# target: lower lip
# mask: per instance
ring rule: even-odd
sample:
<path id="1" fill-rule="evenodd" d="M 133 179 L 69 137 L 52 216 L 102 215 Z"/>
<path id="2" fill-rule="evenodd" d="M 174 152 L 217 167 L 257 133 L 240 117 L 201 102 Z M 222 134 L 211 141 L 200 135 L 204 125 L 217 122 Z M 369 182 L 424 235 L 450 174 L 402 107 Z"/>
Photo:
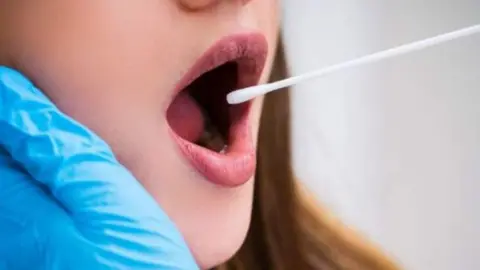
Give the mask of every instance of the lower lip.
<path id="1" fill-rule="evenodd" d="M 232 187 L 240 186 L 245 183 L 253 176 L 256 165 L 256 158 L 251 131 L 248 122 L 249 114 L 251 103 L 244 103 L 246 104 L 237 105 L 231 108 L 232 125 L 229 132 L 230 136 L 228 139 L 228 147 L 224 153 L 218 153 L 190 142 L 180 137 L 172 129 L 173 137 L 179 146 L 184 155 L 197 170 L 200 173 L 213 183 L 221 186 Z"/>

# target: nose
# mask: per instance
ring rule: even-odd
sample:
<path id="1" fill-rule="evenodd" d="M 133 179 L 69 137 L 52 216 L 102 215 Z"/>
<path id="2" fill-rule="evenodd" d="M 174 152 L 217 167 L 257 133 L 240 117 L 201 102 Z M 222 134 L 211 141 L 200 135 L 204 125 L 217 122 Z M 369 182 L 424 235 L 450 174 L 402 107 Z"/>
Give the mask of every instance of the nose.
<path id="1" fill-rule="evenodd" d="M 177 0 L 182 7 L 189 10 L 196 11 L 208 8 L 213 6 L 219 3 L 219 2 L 228 1 L 235 1 L 239 2 L 244 5 L 248 4 L 251 0 Z"/>

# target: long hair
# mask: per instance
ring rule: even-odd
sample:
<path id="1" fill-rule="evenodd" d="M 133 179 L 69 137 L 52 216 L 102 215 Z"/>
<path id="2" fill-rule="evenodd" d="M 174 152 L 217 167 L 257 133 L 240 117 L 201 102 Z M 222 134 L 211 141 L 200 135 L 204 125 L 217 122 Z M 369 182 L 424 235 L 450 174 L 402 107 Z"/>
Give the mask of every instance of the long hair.
<path id="1" fill-rule="evenodd" d="M 254 198 L 251 223 L 245 242 L 237 254 L 230 261 L 214 269 L 219 270 L 366 270 L 395 270 L 399 269 L 391 260 L 349 228 L 345 226 L 328 213 L 325 209 L 321 209 L 311 196 L 305 191 L 295 179 L 291 164 L 290 95 L 288 90 L 269 93 L 265 98 L 262 112 L 257 149 L 258 164 L 256 172 Z M 284 78 L 287 73 L 283 44 L 278 44 L 275 62 L 271 77 L 272 81 Z"/>

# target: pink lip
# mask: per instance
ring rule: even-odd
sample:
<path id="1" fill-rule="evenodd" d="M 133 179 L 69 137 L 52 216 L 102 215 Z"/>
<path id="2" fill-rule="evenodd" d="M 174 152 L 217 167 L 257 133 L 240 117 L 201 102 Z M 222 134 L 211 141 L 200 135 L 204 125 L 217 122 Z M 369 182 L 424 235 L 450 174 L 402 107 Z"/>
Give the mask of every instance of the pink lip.
<path id="1" fill-rule="evenodd" d="M 171 130 L 174 140 L 178 145 L 182 153 L 192 166 L 208 180 L 213 183 L 221 186 L 234 187 L 244 184 L 253 176 L 256 166 L 256 153 L 248 120 L 251 106 L 251 102 L 230 107 L 231 122 L 229 142 L 229 147 L 225 153 L 217 153 L 183 139 Z M 177 86 L 174 93 L 176 95 L 196 79 L 205 73 L 228 62 L 238 62 L 238 88 L 248 87 L 257 84 L 263 70 L 268 50 L 266 38 L 261 34 L 257 33 L 231 35 L 221 39 L 205 52 L 181 80 Z"/>

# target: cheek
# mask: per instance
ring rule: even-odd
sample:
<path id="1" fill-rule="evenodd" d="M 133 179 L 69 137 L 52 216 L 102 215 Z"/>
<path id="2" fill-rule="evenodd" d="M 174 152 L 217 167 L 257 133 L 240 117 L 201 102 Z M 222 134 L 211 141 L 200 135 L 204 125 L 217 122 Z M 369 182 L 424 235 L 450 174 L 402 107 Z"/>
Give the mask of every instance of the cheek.
<path id="1" fill-rule="evenodd" d="M 143 134 L 159 134 L 164 128 L 160 105 L 166 96 L 161 90 L 171 88 L 169 80 L 159 80 L 159 74 L 168 73 L 159 63 L 164 63 L 169 51 L 165 55 L 158 50 L 168 29 L 160 23 L 143 23 L 138 19 L 153 20 L 159 17 L 158 13 L 149 12 L 152 8 L 147 5 L 129 5 L 125 1 L 113 5 L 103 1 L 68 1 L 46 0 L 41 2 L 33 1 L 24 1 L 30 4 L 13 4 L 11 13 L 16 13 L 15 17 L 10 17 L 9 25 L 18 26 L 8 36 L 11 49 L 10 53 L 15 60 L 14 66 L 26 75 L 55 102 L 60 109 L 77 120 L 85 124 L 105 139 L 116 149 L 130 144 Z M 168 20 L 166 15 L 163 20 Z M 163 11 L 168 14 L 168 10 Z"/>
<path id="2" fill-rule="evenodd" d="M 263 104 L 264 97 L 258 97 L 253 101 L 251 114 L 251 118 L 250 122 L 251 122 L 252 133 L 254 137 L 255 138 L 258 138 L 259 131 L 260 127 L 261 115 Z M 258 141 L 259 140 L 255 139 L 255 144 L 257 147 L 258 142 Z"/>
<path id="3" fill-rule="evenodd" d="M 88 73 L 84 71 L 83 76 L 76 76 L 75 67 L 60 69 L 48 67 L 38 68 L 32 65 L 27 65 L 24 70 L 28 70 L 26 73 L 52 100 L 58 106 L 60 110 L 76 120 L 87 126 L 106 141 L 118 156 L 120 160 L 137 156 L 133 153 L 141 150 L 144 144 L 159 141 L 167 141 L 167 126 L 162 117 L 163 112 L 158 104 L 153 104 L 148 92 L 140 90 L 149 88 L 141 83 L 135 88 L 136 81 L 122 80 L 122 85 L 116 80 L 99 80 L 91 79 L 97 72 Z M 48 80 L 54 76 L 56 80 Z M 45 65 L 49 65 L 47 61 L 44 61 Z"/>
<path id="4" fill-rule="evenodd" d="M 269 41 L 275 41 L 277 39 L 280 22 L 280 6 L 277 0 L 262 0 L 260 1 L 252 1 L 250 5 L 251 7 L 251 11 L 257 23 L 261 28 L 263 33 L 265 33 Z M 270 45 L 274 45 L 276 42 L 271 42 Z"/>

